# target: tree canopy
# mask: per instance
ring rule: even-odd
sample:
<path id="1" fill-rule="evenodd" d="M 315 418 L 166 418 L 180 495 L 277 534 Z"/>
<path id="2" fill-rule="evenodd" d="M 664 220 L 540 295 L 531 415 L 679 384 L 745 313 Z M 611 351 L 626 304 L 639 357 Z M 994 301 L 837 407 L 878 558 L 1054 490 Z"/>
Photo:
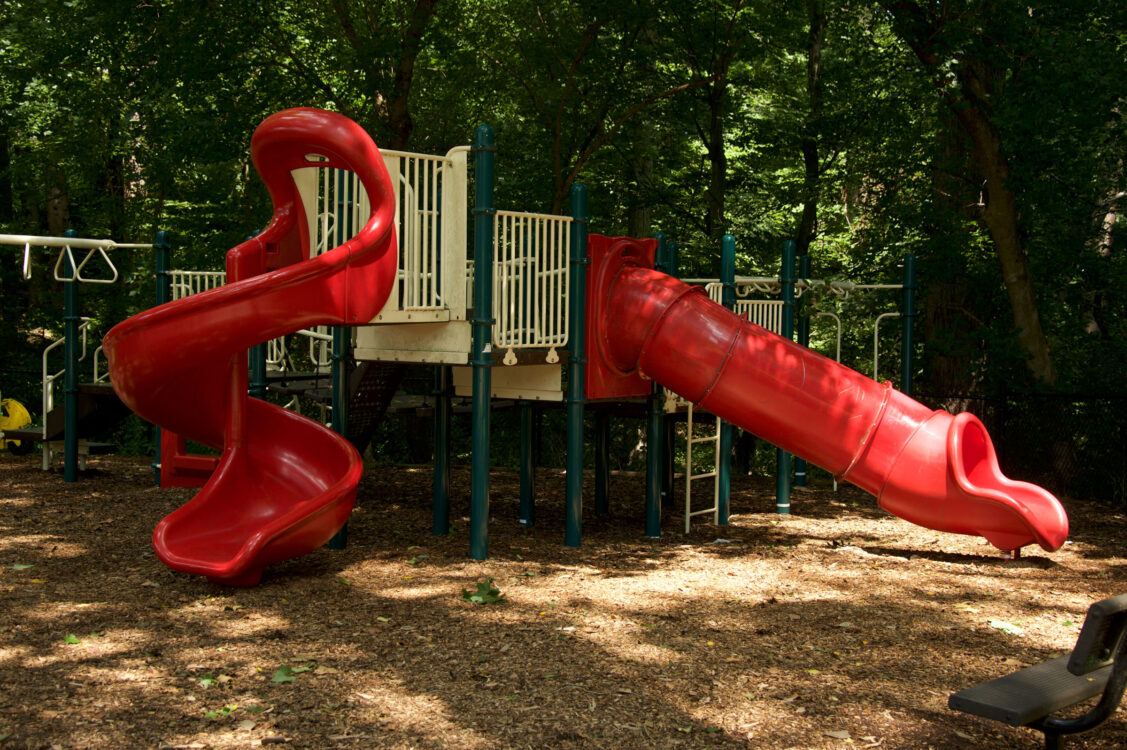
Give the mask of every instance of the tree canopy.
<path id="1" fill-rule="evenodd" d="M 1030 388 L 1120 394 L 1127 355 L 1127 265 L 1121 208 L 1127 194 L 1124 154 L 1127 143 L 1127 5 L 1117 0 L 1055 3 L 1006 0 L 857 1 L 694 0 L 684 3 L 509 0 L 317 0 L 297 4 L 278 0 L 8 0 L 0 15 L 0 230 L 58 235 L 69 226 L 84 235 L 143 241 L 158 228 L 171 230 L 192 265 L 216 268 L 224 251 L 264 223 L 270 206 L 249 165 L 248 142 L 255 125 L 274 110 L 312 105 L 344 112 L 369 130 L 381 146 L 432 153 L 470 142 L 475 125 L 489 121 L 498 133 L 499 204 L 528 211 L 561 211 L 576 180 L 590 187 L 593 230 L 606 234 L 662 232 L 679 241 L 686 275 L 714 275 L 720 234 L 736 236 L 742 273 L 777 273 L 779 242 L 794 237 L 811 257 L 815 276 L 894 282 L 904 252 L 919 257 L 926 352 L 918 382 L 937 393 L 992 393 Z M 18 297 L 15 256 L 2 260 L 5 303 Z M 144 301 L 118 301 L 122 314 Z"/>

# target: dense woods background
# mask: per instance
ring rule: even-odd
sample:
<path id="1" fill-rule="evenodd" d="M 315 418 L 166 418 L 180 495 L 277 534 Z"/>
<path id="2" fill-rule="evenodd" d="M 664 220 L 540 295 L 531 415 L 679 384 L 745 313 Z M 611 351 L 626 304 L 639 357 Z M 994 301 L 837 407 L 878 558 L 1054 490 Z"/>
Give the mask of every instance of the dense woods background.
<path id="1" fill-rule="evenodd" d="M 777 274 L 780 242 L 793 237 L 819 277 L 896 283 L 904 252 L 916 253 L 921 287 L 916 391 L 929 402 L 973 409 L 992 422 L 1004 461 L 1070 492 L 1127 502 L 1127 387 L 1127 224 L 1118 216 L 1127 198 L 1127 3 L 1117 0 L 1042 2 L 999 0 L 863 1 L 649 0 L 309 0 L 9 0 L 0 7 L 0 231 L 150 241 L 156 229 L 171 230 L 180 268 L 219 268 L 225 251 L 268 220 L 270 204 L 249 164 L 248 139 L 259 120 L 285 106 L 318 106 L 343 112 L 367 128 L 381 146 L 433 153 L 470 142 L 475 125 L 487 121 L 498 131 L 498 206 L 530 211 L 562 211 L 570 185 L 580 180 L 590 188 L 593 232 L 644 236 L 660 230 L 679 243 L 681 276 L 714 275 L 721 234 L 736 236 L 741 274 Z M 2 391 L 35 405 L 39 351 L 61 326 L 58 293 L 47 272 L 54 258 L 39 250 L 32 280 L 21 280 L 18 250 L 0 254 Z M 122 256 L 127 281 L 117 293 L 89 293 L 85 313 L 106 324 L 152 304 L 150 257 Z M 866 370 L 875 312 L 897 307 L 894 296 L 855 296 L 848 305 L 846 361 Z M 899 372 L 892 343 L 881 373 Z"/>

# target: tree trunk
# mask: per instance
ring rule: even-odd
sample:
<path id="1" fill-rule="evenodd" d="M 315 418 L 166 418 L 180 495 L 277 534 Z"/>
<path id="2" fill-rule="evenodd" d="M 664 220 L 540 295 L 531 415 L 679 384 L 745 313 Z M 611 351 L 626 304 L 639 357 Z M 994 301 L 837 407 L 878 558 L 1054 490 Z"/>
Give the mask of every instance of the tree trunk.
<path id="1" fill-rule="evenodd" d="M 650 197 L 652 189 L 654 173 L 654 157 L 647 151 L 637 158 L 634 165 L 636 177 L 636 181 L 642 188 L 636 192 L 628 211 L 628 235 L 632 237 L 649 237 L 652 233 L 652 205 Z M 647 128 L 642 131 L 649 136 L 651 130 Z"/>
<path id="2" fill-rule="evenodd" d="M 728 87 L 729 73 L 735 52 L 730 37 L 722 41 L 722 50 L 714 58 L 714 78 L 708 89 L 709 125 L 707 149 L 709 158 L 709 185 L 706 192 L 708 213 L 706 223 L 706 231 L 716 246 L 727 230 L 725 214 L 727 177 L 726 120 L 728 105 Z"/>
<path id="3" fill-rule="evenodd" d="M 98 185 L 99 191 L 105 195 L 108 205 L 108 229 L 110 238 L 120 241 L 124 241 L 125 191 L 125 166 L 123 157 L 115 154 L 107 157 L 105 161 Z"/>
<path id="4" fill-rule="evenodd" d="M 710 111 L 707 149 L 709 158 L 709 184 L 706 192 L 708 213 L 706 223 L 706 230 L 710 238 L 717 243 L 726 231 L 725 206 L 726 199 L 727 161 L 725 142 L 725 121 L 727 105 L 727 71 L 729 59 L 723 56 L 717 63 L 716 78 L 709 91 L 709 105 Z"/>
<path id="5" fill-rule="evenodd" d="M 45 195 L 47 228 L 47 235 L 55 237 L 61 237 L 66 229 L 70 228 L 69 199 L 69 190 L 65 175 L 57 164 L 51 162 L 45 171 Z"/>
<path id="6" fill-rule="evenodd" d="M 1003 152 L 1001 136 L 991 120 L 993 91 L 989 82 L 1004 77 L 1004 72 L 993 68 L 984 60 L 976 58 L 973 53 L 963 53 L 954 60 L 955 86 L 949 78 L 950 71 L 945 70 L 951 61 L 935 52 L 933 47 L 946 30 L 946 15 L 935 16 L 924 4 L 905 1 L 882 3 L 896 18 L 896 31 L 933 75 L 935 84 L 962 130 L 972 143 L 974 166 L 982 180 L 986 205 L 977 219 L 988 231 L 993 242 L 1019 343 L 1028 354 L 1027 366 L 1035 381 L 1047 385 L 1055 384 L 1057 375 L 1047 340 L 1040 322 L 1033 283 L 1020 229 L 1017 199 L 1010 186 L 1010 167 Z"/>
<path id="7" fill-rule="evenodd" d="M 824 42 L 827 21 L 822 0 L 808 0 L 807 5 L 810 23 L 808 36 L 807 77 L 807 87 L 809 102 L 809 109 L 802 142 L 802 150 L 804 166 L 803 209 L 796 235 L 797 255 L 807 254 L 817 231 L 817 214 L 819 194 L 820 166 L 818 148 L 822 103 L 820 73 L 822 49 Z"/>
<path id="8" fill-rule="evenodd" d="M 1016 197 L 1009 186 L 1010 168 L 1002 152 L 1002 140 L 984 112 L 973 102 L 960 101 L 951 105 L 960 124 L 972 140 L 976 164 L 985 180 L 986 204 L 979 221 L 989 230 L 1001 271 L 1019 342 L 1029 354 L 1027 365 L 1035 380 L 1046 385 L 1055 384 L 1057 376 L 1048 343 L 1040 322 L 1031 273 L 1020 230 Z M 976 85 L 970 80 L 964 87 Z M 963 73 L 959 78 L 970 77 Z"/>
<path id="9" fill-rule="evenodd" d="M 393 86 L 387 101 L 389 125 L 392 135 L 391 149 L 400 150 L 407 148 L 414 126 L 414 122 L 410 112 L 410 95 L 416 62 L 423 47 L 425 33 L 439 0 L 417 0 L 403 33 L 400 49 L 400 55 L 396 65 Z"/>
<path id="10" fill-rule="evenodd" d="M 15 217 L 13 183 L 11 171 L 11 162 L 9 130 L 6 125 L 0 125 L 0 222 L 11 222 Z"/>

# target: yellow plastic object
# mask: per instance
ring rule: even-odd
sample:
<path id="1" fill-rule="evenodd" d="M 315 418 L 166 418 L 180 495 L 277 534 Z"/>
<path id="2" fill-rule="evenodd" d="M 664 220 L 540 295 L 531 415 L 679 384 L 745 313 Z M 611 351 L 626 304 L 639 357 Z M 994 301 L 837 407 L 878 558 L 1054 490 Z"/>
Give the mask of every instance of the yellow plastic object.
<path id="1" fill-rule="evenodd" d="M 29 412 L 22 404 L 14 399 L 6 398 L 0 400 L 0 434 L 8 430 L 19 429 L 31 424 L 32 420 Z M 29 452 L 32 446 L 29 441 L 13 440 L 6 440 L 0 437 L 0 448 L 5 448 L 16 454 L 25 454 Z"/>

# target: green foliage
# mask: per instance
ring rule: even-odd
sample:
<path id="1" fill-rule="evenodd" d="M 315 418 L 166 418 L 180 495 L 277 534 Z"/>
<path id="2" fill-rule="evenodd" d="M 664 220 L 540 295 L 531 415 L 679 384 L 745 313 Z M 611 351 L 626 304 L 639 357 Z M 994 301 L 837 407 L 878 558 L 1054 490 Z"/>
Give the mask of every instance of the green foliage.
<path id="1" fill-rule="evenodd" d="M 592 230 L 605 234 L 664 232 L 679 243 L 683 277 L 715 275 L 719 231 L 736 236 L 739 274 L 777 275 L 780 240 L 794 235 L 806 196 L 803 137 L 816 140 L 818 221 L 810 253 L 816 278 L 895 283 L 906 251 L 919 259 L 922 354 L 917 388 L 936 394 L 1008 396 L 1032 386 L 985 213 L 983 157 L 959 119 L 963 106 L 982 111 L 1008 168 L 1021 244 L 1062 391 L 1122 395 L 1127 349 L 1126 169 L 1127 4 L 1111 0 L 1084 4 L 974 0 L 944 14 L 936 3 L 820 2 L 826 18 L 817 103 L 808 86 L 810 4 L 707 0 L 678 3 L 511 0 L 284 3 L 276 0 L 131 4 L 90 0 L 12 0 L 0 6 L 0 53 L 7 63 L 0 78 L 0 231 L 41 234 L 73 228 L 80 234 L 144 243 L 158 228 L 172 230 L 177 268 L 218 269 L 227 250 L 267 222 L 271 204 L 249 161 L 249 135 L 267 114 L 292 105 L 318 106 L 348 113 L 385 145 L 435 154 L 468 142 L 478 122 L 492 122 L 498 134 L 498 206 L 531 211 L 561 210 L 569 185 L 580 180 L 589 186 Z M 5 354 L 0 390 L 26 404 L 38 404 L 39 355 L 61 330 L 62 289 L 48 277 L 54 254 L 35 250 L 32 281 L 20 276 L 18 251 L 0 248 L 0 344 Z M 121 253 L 122 284 L 112 290 L 84 288 L 82 306 L 98 337 L 119 319 L 153 305 L 151 257 Z M 844 322 L 843 362 L 870 372 L 872 319 L 899 304 L 892 293 L 813 300 L 811 312 L 836 312 Z M 372 443 L 378 460 L 429 461 L 430 428 L 398 415 L 382 425 Z M 614 428 L 612 453 L 620 468 L 638 469 L 639 426 L 626 421 Z M 562 464 L 563 414 L 544 413 L 542 465 Z M 148 426 L 134 421 L 113 439 L 130 452 L 147 451 Z M 494 455 L 501 465 L 516 466 L 520 442 L 500 437 Z M 496 435 L 519 435 L 516 411 L 495 414 Z M 895 335 L 889 327 L 880 370 L 898 372 Z M 468 424 L 454 420 L 455 455 L 469 454 Z M 984 89 L 971 98 L 960 74 L 981 72 Z M 813 342 L 827 353 L 832 334 L 816 322 Z"/>
<path id="2" fill-rule="evenodd" d="M 488 578 L 484 581 L 477 582 L 476 586 L 476 590 L 472 592 L 466 589 L 462 589 L 462 596 L 465 601 L 475 604 L 493 604 L 505 602 L 505 594 L 501 593 L 500 590 L 494 587 L 492 578 Z"/>
<path id="3" fill-rule="evenodd" d="M 239 708 L 237 704 L 228 704 L 217 710 L 205 710 L 204 717 L 208 719 L 217 719 L 226 717 L 235 711 Z"/>
<path id="4" fill-rule="evenodd" d="M 271 683 L 286 683 L 296 681 L 298 675 L 311 670 L 313 666 L 300 666 L 282 665 L 272 673 Z"/>

